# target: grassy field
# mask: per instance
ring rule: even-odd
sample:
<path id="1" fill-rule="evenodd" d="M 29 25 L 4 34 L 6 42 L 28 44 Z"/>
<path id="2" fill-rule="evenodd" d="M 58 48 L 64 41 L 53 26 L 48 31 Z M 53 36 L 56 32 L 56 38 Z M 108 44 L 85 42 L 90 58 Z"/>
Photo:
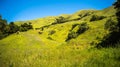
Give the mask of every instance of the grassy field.
<path id="1" fill-rule="evenodd" d="M 113 47 L 108 48 L 104 48 L 98 49 L 94 47 L 103 40 L 103 38 L 109 34 L 109 31 L 108 31 L 104 29 L 106 21 L 109 19 L 116 21 L 115 10 L 113 7 L 109 7 L 109 8 L 102 10 L 83 10 L 79 11 L 74 14 L 68 15 L 61 15 L 66 21 L 62 23 L 52 24 L 61 16 L 47 17 L 34 20 L 24 21 L 25 22 L 31 22 L 33 26 L 34 29 L 26 32 L 21 32 L 18 34 L 15 33 L 1 40 L 0 41 L 0 67 L 120 67 L 120 47 L 116 47 L 112 48 Z M 76 24 L 79 25 L 83 23 L 85 23 L 88 25 L 89 29 L 80 34 L 76 34 L 78 35 L 68 41 L 65 40 L 68 38 L 68 34 L 74 31 L 74 32 L 79 30 L 79 28 L 78 26 L 72 27 Z M 101 20 L 91 21 L 90 21 L 93 16 L 93 15 L 102 17 L 100 16 L 105 16 L 105 18 Z M 18 21 L 20 22 L 16 22 L 16 24 L 20 25 L 23 21 Z M 45 28 L 42 30 L 38 29 L 37 31 L 36 28 L 40 28 L 43 27 Z M 90 44 L 93 43 L 95 44 Z"/>
<path id="2" fill-rule="evenodd" d="M 80 46 L 69 46 L 64 44 L 64 43 L 60 45 L 48 44 L 49 43 L 54 43 L 58 44 L 56 42 L 50 41 L 46 44 L 47 43 L 44 43 L 43 39 L 40 39 L 39 35 L 35 34 L 36 33 L 32 30 L 30 31 L 18 34 L 14 34 L 0 41 L 0 67 L 119 67 L 120 65 L 120 47 L 114 48 L 106 48 L 98 49 L 94 48 L 82 49 L 78 47 Z"/>

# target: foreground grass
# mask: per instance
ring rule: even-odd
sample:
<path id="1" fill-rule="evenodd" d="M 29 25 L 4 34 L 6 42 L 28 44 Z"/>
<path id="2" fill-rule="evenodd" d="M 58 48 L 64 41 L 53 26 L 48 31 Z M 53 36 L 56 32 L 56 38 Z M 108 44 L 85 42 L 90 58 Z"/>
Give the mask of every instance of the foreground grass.
<path id="1" fill-rule="evenodd" d="M 120 67 L 120 47 L 114 48 L 109 48 L 97 49 L 93 48 L 89 49 L 84 49 L 82 50 L 80 49 L 76 46 L 67 46 L 63 45 L 59 46 L 51 47 L 47 45 L 42 45 L 45 44 L 41 42 L 36 40 L 35 41 L 36 37 L 32 37 L 30 40 L 29 36 L 28 39 L 24 38 L 23 34 L 24 35 L 27 36 L 27 34 L 24 34 L 24 33 L 20 35 L 13 35 L 9 36 L 9 38 L 4 39 L 0 41 L 0 67 Z M 32 38 L 34 40 L 31 40 Z M 53 46 L 52 44 L 51 46 Z"/>

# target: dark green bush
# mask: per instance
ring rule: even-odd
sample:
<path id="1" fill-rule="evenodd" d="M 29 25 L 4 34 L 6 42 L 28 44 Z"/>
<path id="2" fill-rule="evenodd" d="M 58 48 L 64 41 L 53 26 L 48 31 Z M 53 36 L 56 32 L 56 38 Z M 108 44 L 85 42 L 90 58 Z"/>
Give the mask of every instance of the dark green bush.
<path id="1" fill-rule="evenodd" d="M 52 25 L 57 24 L 63 23 L 67 21 L 64 17 L 60 16 L 59 17 L 55 19 L 57 20 L 53 23 L 52 24 Z"/>
<path id="2" fill-rule="evenodd" d="M 111 32 L 114 31 L 118 31 L 119 27 L 117 25 L 118 23 L 110 18 L 110 19 L 107 20 L 104 27 L 105 29 L 111 31 Z"/>
<path id="3" fill-rule="evenodd" d="M 68 37 L 66 41 L 70 40 L 71 39 L 75 38 L 79 35 L 75 32 L 72 32 L 68 34 Z"/>
<path id="4" fill-rule="evenodd" d="M 19 31 L 23 32 L 29 30 L 25 27 L 21 27 L 20 26 Z"/>
<path id="5" fill-rule="evenodd" d="M 11 22 L 9 25 L 10 29 L 9 33 L 11 34 L 16 32 L 19 31 L 19 26 L 15 25 L 14 22 Z"/>
<path id="6" fill-rule="evenodd" d="M 52 40 L 54 40 L 50 37 L 47 37 L 47 39 Z"/>
<path id="7" fill-rule="evenodd" d="M 89 27 L 88 26 L 86 22 L 85 23 L 79 24 L 74 24 L 71 30 L 70 29 L 70 33 L 69 33 L 67 38 L 66 41 L 70 41 L 68 40 L 75 38 L 79 35 L 83 33 L 87 30 L 88 30 Z M 79 29 L 75 32 L 73 31 L 76 26 L 79 26 Z"/>
<path id="8" fill-rule="evenodd" d="M 30 24 L 32 23 L 27 24 L 29 23 L 25 23 L 21 25 L 19 29 L 21 32 L 26 31 L 30 29 L 33 29 L 32 25 Z"/>
<path id="9" fill-rule="evenodd" d="M 106 22 L 104 26 L 104 29 L 109 31 L 109 34 L 105 36 L 104 37 L 102 41 L 100 41 L 102 42 L 97 45 L 98 49 L 100 47 L 115 47 L 117 42 L 120 40 L 120 33 L 118 23 L 118 21 L 116 21 L 112 18 L 109 18 Z"/>
<path id="10" fill-rule="evenodd" d="M 86 22 L 83 23 L 79 25 L 79 29 L 78 29 L 77 33 L 80 34 L 84 32 L 89 28 Z"/>
<path id="11" fill-rule="evenodd" d="M 50 33 L 47 35 L 51 35 L 55 33 L 57 31 L 52 30 L 48 32 Z"/>
<path id="12" fill-rule="evenodd" d="M 79 16 L 82 18 L 90 15 L 91 14 L 87 12 L 87 13 L 80 14 Z"/>
<path id="13" fill-rule="evenodd" d="M 91 21 L 96 21 L 101 20 L 107 17 L 103 16 L 93 15 L 90 20 Z"/>
<path id="14" fill-rule="evenodd" d="M 74 24 L 73 26 L 72 24 L 72 28 L 71 31 L 77 26 L 80 24 Z"/>

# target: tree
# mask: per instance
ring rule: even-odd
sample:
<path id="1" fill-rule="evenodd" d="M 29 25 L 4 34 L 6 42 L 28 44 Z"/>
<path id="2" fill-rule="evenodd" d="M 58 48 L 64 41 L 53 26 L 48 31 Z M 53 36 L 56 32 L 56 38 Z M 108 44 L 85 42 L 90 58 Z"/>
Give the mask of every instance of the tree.
<path id="1" fill-rule="evenodd" d="M 33 29 L 32 23 L 30 22 L 29 21 L 28 28 L 29 29 Z"/>
<path id="2" fill-rule="evenodd" d="M 6 35 L 5 30 L 7 25 L 7 21 L 3 19 L 2 20 L 2 16 L 0 16 L 0 39 L 4 38 Z"/>
<path id="3" fill-rule="evenodd" d="M 113 4 L 114 5 L 116 10 L 117 10 L 116 14 L 118 21 L 118 26 L 120 27 L 120 0 L 116 0 L 118 1 Z M 119 29 L 120 29 L 120 28 L 119 28 Z"/>
<path id="4" fill-rule="evenodd" d="M 18 26 L 13 23 L 15 22 L 11 22 L 9 25 L 10 29 L 10 33 L 9 31 L 10 35 L 12 33 L 17 33 L 15 32 L 19 31 L 19 27 Z"/>
<path id="5" fill-rule="evenodd" d="M 32 23 L 31 22 L 22 24 L 23 25 L 19 26 L 15 24 L 13 23 L 15 22 L 10 22 L 10 24 L 8 24 L 6 20 L 1 18 L 3 17 L 0 15 L 0 39 L 2 39 L 11 34 L 16 33 L 19 31 L 23 31 L 21 32 L 26 31 L 30 29 L 33 29 Z"/>
<path id="6" fill-rule="evenodd" d="M 104 37 L 104 40 L 100 44 L 97 45 L 97 47 L 110 47 L 111 45 L 112 47 L 118 46 L 116 43 L 118 43 L 118 41 L 120 41 L 120 0 L 117 0 L 113 5 L 115 7 L 116 11 L 117 20 L 118 21 L 117 24 L 114 24 L 114 22 L 110 20 L 108 20 L 109 22 L 107 22 L 108 25 L 107 25 L 109 27 L 108 30 L 110 31 L 110 34 Z M 114 25 L 113 24 L 114 24 Z"/>
<path id="7" fill-rule="evenodd" d="M 7 21 L 2 19 L 0 19 L 0 30 L 3 31 L 4 31 L 5 26 L 6 28 L 7 22 Z"/>
<path id="8" fill-rule="evenodd" d="M 93 15 L 90 20 L 92 23 L 92 21 L 96 21 L 101 20 L 105 18 L 105 16 L 103 16 Z"/>
<path id="9" fill-rule="evenodd" d="M 21 25 L 19 30 L 22 31 L 26 31 L 30 29 L 33 29 L 33 27 L 31 23 L 29 22 L 30 23 L 25 23 Z"/>
<path id="10" fill-rule="evenodd" d="M 0 16 L 0 30 L 2 33 L 7 25 L 7 21 L 2 19 L 2 16 Z"/>
<path id="11" fill-rule="evenodd" d="M 66 19 L 62 16 L 58 16 L 60 17 L 56 18 L 56 21 L 52 24 L 58 24 L 66 22 Z"/>
<path id="12" fill-rule="evenodd" d="M 0 19 L 1 21 L 2 17 L 0 14 Z"/>

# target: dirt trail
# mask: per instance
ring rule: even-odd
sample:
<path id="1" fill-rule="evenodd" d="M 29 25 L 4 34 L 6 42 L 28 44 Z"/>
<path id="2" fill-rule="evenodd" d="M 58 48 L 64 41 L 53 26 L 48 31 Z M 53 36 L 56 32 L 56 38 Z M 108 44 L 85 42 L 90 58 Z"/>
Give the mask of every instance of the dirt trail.
<path id="1" fill-rule="evenodd" d="M 24 33 L 24 36 L 27 37 L 28 40 L 31 41 L 40 42 L 38 43 L 44 45 L 44 43 L 38 34 L 26 33 Z"/>

